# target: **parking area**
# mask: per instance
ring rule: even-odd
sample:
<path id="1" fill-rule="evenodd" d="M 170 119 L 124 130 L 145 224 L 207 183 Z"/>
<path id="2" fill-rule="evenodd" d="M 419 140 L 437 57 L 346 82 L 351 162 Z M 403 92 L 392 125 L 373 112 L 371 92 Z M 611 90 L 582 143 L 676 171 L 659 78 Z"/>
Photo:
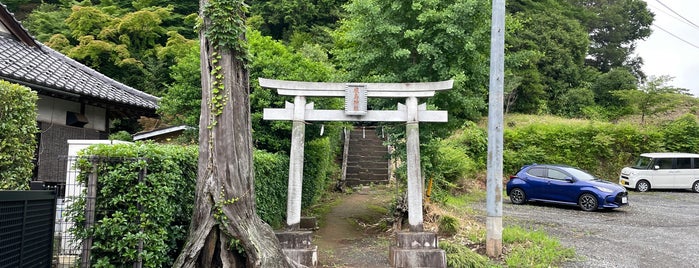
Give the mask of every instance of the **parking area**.
<path id="1" fill-rule="evenodd" d="M 578 208 L 537 203 L 522 205 L 513 205 L 505 195 L 503 202 L 503 224 L 543 230 L 556 237 L 566 246 L 573 247 L 580 257 L 579 261 L 566 263 L 563 267 L 699 267 L 699 194 L 688 191 L 654 191 L 643 193 L 629 191 L 629 206 L 609 211 L 583 212 Z M 484 211 L 485 204 L 480 208 Z"/>

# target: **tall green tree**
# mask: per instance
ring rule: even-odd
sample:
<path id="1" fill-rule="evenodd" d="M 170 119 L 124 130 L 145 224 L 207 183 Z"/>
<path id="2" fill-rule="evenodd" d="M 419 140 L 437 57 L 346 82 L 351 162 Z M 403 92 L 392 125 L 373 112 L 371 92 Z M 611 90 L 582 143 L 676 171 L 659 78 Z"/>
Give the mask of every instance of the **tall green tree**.
<path id="1" fill-rule="evenodd" d="M 336 45 L 333 55 L 340 68 L 348 72 L 347 80 L 369 82 L 415 82 L 438 81 L 451 79 L 455 80 L 453 89 L 438 93 L 427 101 L 439 109 L 449 110 L 450 122 L 439 126 L 451 127 L 460 126 L 464 120 L 480 118 L 485 108 L 488 66 L 489 36 L 489 1 L 479 0 L 419 1 L 413 2 L 368 0 L 369 1 L 353 1 L 346 5 L 347 15 L 335 33 Z M 384 107 L 394 107 L 396 102 L 379 104 Z"/>
<path id="2" fill-rule="evenodd" d="M 589 56 L 586 60 L 587 64 L 604 73 L 618 67 L 627 67 L 640 79 L 646 78 L 641 69 L 642 59 L 634 55 L 637 42 L 650 36 L 654 14 L 648 10 L 646 1 L 638 0 L 568 0 L 577 8 L 573 15 L 585 25 L 590 36 Z"/>
<path id="3" fill-rule="evenodd" d="M 566 16 L 562 11 L 562 5 L 554 4 L 545 6 L 533 5 L 522 5 L 517 7 L 522 10 L 511 15 L 522 22 L 523 27 L 513 33 L 511 38 L 506 41 L 509 52 L 528 51 L 535 52 L 537 56 L 531 64 L 519 70 L 520 84 L 515 90 L 522 92 L 515 104 L 515 111 L 528 112 L 550 112 L 556 114 L 565 114 L 561 99 L 570 90 L 574 88 L 588 88 L 586 82 L 594 77 L 594 72 L 586 68 L 584 63 L 589 43 L 587 33 L 579 22 Z"/>

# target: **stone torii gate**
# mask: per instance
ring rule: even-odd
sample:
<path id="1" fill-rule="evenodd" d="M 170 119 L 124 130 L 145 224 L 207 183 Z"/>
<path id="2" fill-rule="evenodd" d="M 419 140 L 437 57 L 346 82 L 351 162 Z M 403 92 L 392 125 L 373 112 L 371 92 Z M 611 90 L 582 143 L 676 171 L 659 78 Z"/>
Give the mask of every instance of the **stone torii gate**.
<path id="1" fill-rule="evenodd" d="M 264 108 L 263 120 L 289 120 L 293 121 L 287 203 L 287 230 L 298 230 L 300 222 L 304 148 L 305 121 L 341 121 L 406 122 L 407 175 L 409 223 L 410 232 L 423 234 L 423 181 L 421 175 L 419 143 L 419 122 L 447 122 L 447 111 L 426 111 L 426 104 L 418 104 L 418 97 L 433 97 L 436 91 L 452 89 L 454 80 L 419 83 L 335 83 L 290 81 L 259 78 L 260 87 L 276 89 L 279 95 L 294 96 L 294 103 L 285 102 L 285 108 Z M 306 97 L 345 97 L 345 110 L 315 110 L 313 103 L 306 103 Z M 398 104 L 398 110 L 367 110 L 367 101 L 368 97 L 405 98 L 405 104 Z M 408 238 L 403 237 L 409 248 L 414 248 L 409 240 L 418 240 L 419 244 L 436 248 L 436 236 L 432 235 L 416 237 L 408 234 Z M 390 259 L 392 264 L 403 267 L 400 259 L 401 252 L 392 250 Z M 446 267 L 446 260 L 444 256 L 436 267 Z M 406 258 L 414 259 L 415 252 L 406 252 Z M 398 236 L 399 247 L 402 238 Z M 430 259 L 435 258 L 424 256 Z"/>

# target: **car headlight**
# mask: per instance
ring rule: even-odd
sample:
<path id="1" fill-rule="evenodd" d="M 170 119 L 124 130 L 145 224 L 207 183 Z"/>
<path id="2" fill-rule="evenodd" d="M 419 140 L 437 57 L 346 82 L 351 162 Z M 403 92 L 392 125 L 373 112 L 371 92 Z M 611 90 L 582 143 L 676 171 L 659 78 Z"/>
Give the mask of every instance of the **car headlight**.
<path id="1" fill-rule="evenodd" d="M 593 186 L 597 189 L 603 192 L 608 193 L 612 193 L 613 191 L 614 190 L 605 187 L 597 186 Z"/>

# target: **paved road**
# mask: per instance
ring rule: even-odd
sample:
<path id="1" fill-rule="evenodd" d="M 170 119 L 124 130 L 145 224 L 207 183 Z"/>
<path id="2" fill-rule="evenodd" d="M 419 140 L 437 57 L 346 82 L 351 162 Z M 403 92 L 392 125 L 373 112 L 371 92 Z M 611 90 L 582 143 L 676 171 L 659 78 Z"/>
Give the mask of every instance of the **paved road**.
<path id="1" fill-rule="evenodd" d="M 513 205 L 506 196 L 503 205 L 503 221 L 505 225 L 515 224 L 524 227 L 541 229 L 560 239 L 564 245 L 575 249 L 581 260 L 564 264 L 564 267 L 699 267 L 699 194 L 687 191 L 653 191 L 645 193 L 629 192 L 630 205 L 617 210 L 590 212 L 583 212 L 579 208 L 541 204 Z"/>

